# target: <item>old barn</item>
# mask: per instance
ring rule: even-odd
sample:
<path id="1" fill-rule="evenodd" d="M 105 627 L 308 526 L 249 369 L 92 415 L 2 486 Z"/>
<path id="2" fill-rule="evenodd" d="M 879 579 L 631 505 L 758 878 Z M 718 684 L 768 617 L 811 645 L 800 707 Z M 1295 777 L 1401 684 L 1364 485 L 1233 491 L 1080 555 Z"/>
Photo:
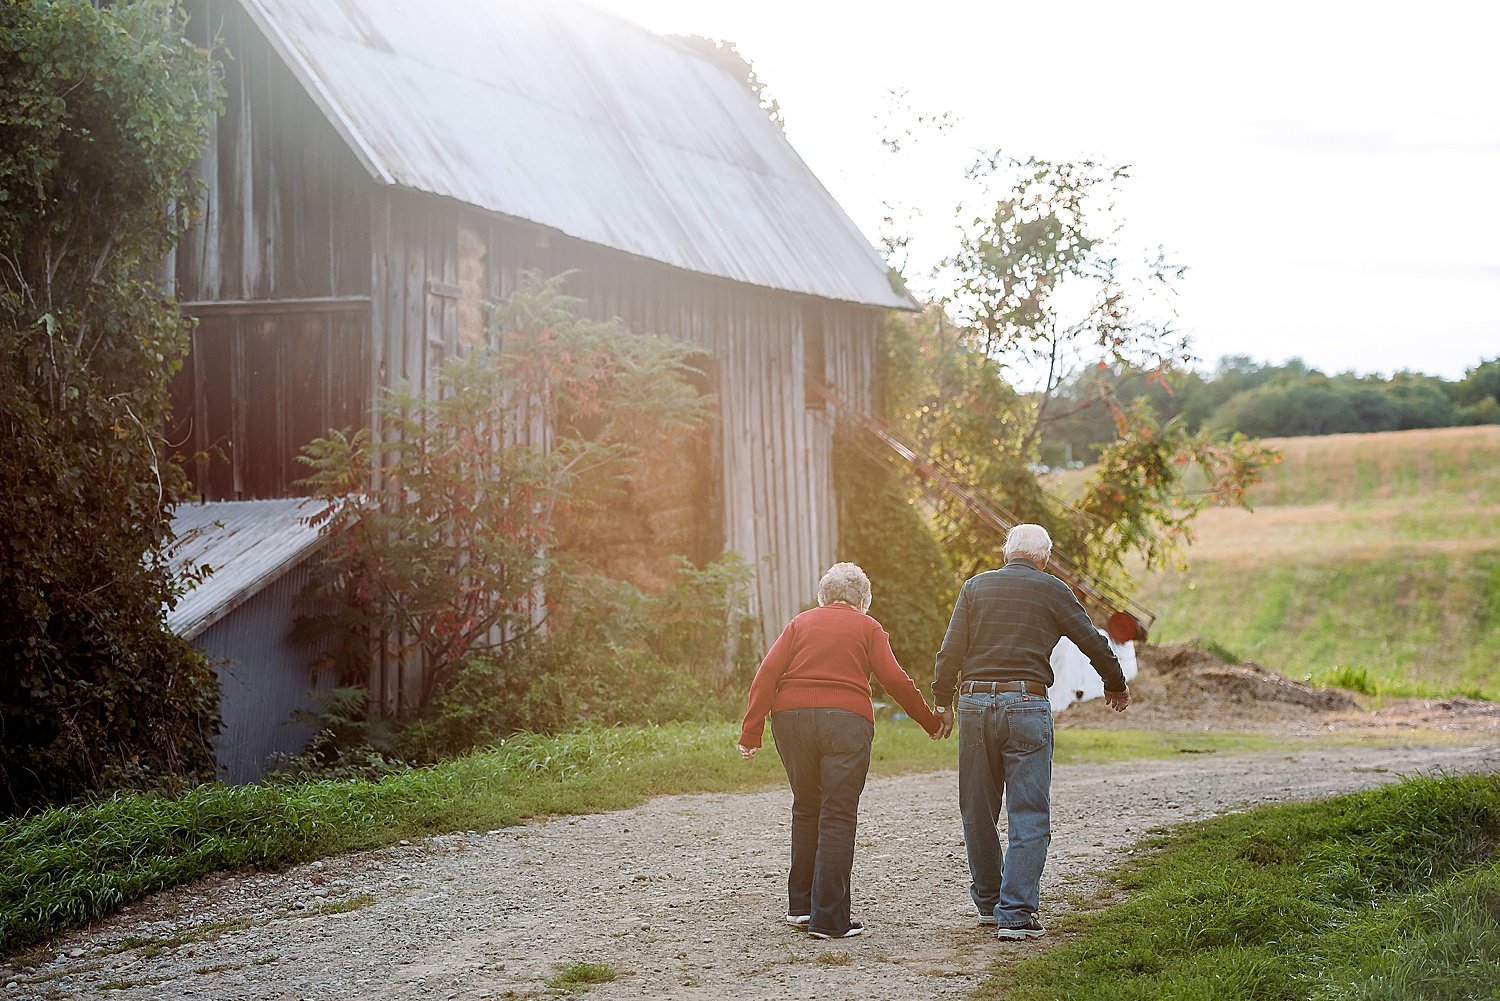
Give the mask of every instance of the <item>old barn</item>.
<path id="1" fill-rule="evenodd" d="M 665 334 L 693 345 L 719 413 L 711 436 L 652 466 L 663 485 L 630 523 L 631 545 L 703 557 L 733 550 L 755 566 L 754 609 L 770 632 L 811 601 L 818 574 L 836 557 L 837 508 L 831 482 L 832 418 L 805 382 L 821 379 L 857 406 L 869 407 L 876 329 L 884 310 L 913 305 L 889 285 L 886 265 L 794 150 L 745 84 L 709 56 L 572 0 L 197 0 L 191 25 L 202 45 L 216 40 L 226 54 L 226 107 L 200 166 L 207 198 L 202 223 L 179 245 L 173 266 L 177 298 L 197 322 L 190 357 L 175 387 L 182 448 L 213 457 L 194 466 L 195 486 L 207 503 L 295 496 L 299 447 L 332 427 L 358 426 L 380 386 L 425 386 L 439 361 L 484 336 L 485 302 L 505 296 L 522 271 L 575 272 L 567 287 L 598 318 L 621 317 L 633 331 Z M 410 664 L 377 667 L 371 692 L 390 708 L 411 690 Z"/>

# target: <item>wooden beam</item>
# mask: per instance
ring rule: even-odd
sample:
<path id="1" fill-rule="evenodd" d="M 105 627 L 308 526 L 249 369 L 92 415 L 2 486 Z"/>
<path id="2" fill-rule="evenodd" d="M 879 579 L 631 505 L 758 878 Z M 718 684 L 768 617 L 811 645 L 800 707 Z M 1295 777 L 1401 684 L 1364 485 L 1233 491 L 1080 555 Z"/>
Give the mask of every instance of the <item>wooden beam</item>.
<path id="1" fill-rule="evenodd" d="M 251 300 L 224 300 L 192 301 L 180 303 L 179 310 L 182 314 L 201 316 L 259 315 L 293 313 L 356 313 L 370 308 L 371 298 L 366 295 L 328 296 Z"/>

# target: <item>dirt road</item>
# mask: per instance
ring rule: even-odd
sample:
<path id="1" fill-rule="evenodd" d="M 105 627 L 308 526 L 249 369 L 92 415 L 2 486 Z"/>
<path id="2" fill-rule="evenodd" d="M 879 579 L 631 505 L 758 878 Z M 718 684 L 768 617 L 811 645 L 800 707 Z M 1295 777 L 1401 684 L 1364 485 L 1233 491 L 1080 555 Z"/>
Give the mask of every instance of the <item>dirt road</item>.
<path id="1" fill-rule="evenodd" d="M 562 966 L 582 962 L 605 963 L 621 975 L 588 991 L 590 999 L 679 998 L 742 1001 L 800 996 L 837 999 L 965 997 L 1000 953 L 1045 948 L 1049 939 L 1023 945 L 999 943 L 976 924 L 968 899 L 952 772 L 871 780 L 862 803 L 855 869 L 856 912 L 871 928 L 864 938 L 830 943 L 810 940 L 783 924 L 789 794 L 783 790 L 752 794 L 665 797 L 626 812 L 546 821 L 500 831 L 450 836 L 329 860 L 282 873 L 217 877 L 146 900 L 104 923 L 55 941 L 60 957 L 24 972 L 0 968 L 0 998 L 158 1000 L 484 999 L 562 997 L 544 982 Z M 1054 839 L 1044 886 L 1043 917 L 1053 919 L 1099 891 L 1097 875 L 1149 829 L 1267 802 L 1316 797 L 1373 786 L 1416 771 L 1500 769 L 1500 744 L 1489 741 L 1440 747 L 1337 748 L 1056 768 Z"/>

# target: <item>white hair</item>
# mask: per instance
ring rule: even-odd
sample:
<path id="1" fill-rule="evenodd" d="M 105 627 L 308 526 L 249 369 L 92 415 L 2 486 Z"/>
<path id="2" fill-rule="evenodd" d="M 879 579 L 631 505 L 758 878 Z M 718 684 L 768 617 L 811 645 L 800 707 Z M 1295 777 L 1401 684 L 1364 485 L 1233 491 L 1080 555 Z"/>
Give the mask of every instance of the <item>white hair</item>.
<path id="1" fill-rule="evenodd" d="M 1052 541 L 1048 533 L 1042 526 L 1034 524 L 1019 524 L 1009 530 L 1004 545 L 1004 556 L 1007 563 L 1015 557 L 1031 559 L 1039 565 L 1044 565 L 1050 557 Z"/>
<path id="2" fill-rule="evenodd" d="M 844 602 L 863 612 L 867 612 L 871 601 L 871 585 L 868 577 L 859 565 L 849 562 L 841 562 L 833 565 L 825 573 L 818 584 L 817 599 L 819 606 L 825 606 L 834 602 Z"/>

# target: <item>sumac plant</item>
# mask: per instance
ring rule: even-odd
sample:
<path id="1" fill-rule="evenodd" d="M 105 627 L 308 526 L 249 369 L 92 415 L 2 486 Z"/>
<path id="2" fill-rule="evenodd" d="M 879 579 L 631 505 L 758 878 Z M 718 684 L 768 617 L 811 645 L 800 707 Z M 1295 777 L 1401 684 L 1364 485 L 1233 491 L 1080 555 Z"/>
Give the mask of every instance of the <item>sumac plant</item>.
<path id="1" fill-rule="evenodd" d="M 186 353 L 188 327 L 152 279 L 189 221 L 198 191 L 190 169 L 208 135 L 220 94 L 214 61 L 182 38 L 182 20 L 169 2 L 118 3 L 98 9 L 87 0 L 7 0 L 0 8 L 0 480 L 0 812 L 19 810 L 117 786 L 169 784 L 213 774 L 208 741 L 216 726 L 217 684 L 206 662 L 164 626 L 163 611 L 175 595 L 163 548 L 170 541 L 170 512 L 186 486 L 160 433 L 169 409 L 168 380 Z"/>
<path id="2" fill-rule="evenodd" d="M 332 647 L 343 681 L 364 683 L 372 653 L 421 662 L 423 682 L 415 703 L 398 707 L 405 712 L 422 710 L 474 652 L 496 654 L 531 637 L 546 618 L 547 583 L 557 564 L 554 546 L 561 520 L 589 504 L 603 503 L 631 468 L 631 459 L 667 432 L 696 425 L 706 418 L 708 402 L 691 384 L 687 347 L 664 338 L 630 333 L 620 322 L 596 322 L 583 316 L 582 301 L 561 292 L 566 275 L 545 279 L 530 272 L 492 313 L 489 341 L 443 363 L 428 393 L 389 391 L 376 400 L 370 429 L 334 433 L 309 443 L 300 459 L 312 470 L 304 482 L 323 500 L 332 538 L 313 606 L 329 610 L 308 620 L 335 633 Z"/>

